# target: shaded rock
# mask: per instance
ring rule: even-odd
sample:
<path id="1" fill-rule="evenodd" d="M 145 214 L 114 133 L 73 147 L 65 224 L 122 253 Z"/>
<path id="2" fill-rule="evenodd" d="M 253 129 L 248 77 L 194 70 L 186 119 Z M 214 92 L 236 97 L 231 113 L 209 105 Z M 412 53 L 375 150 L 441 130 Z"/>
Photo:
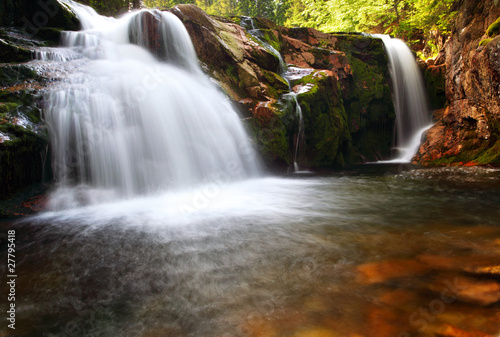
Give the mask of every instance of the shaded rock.
<path id="1" fill-rule="evenodd" d="M 26 0 L 15 1 L 7 0 L 0 3 L 0 26 L 10 26 L 21 27 L 23 31 L 33 36 L 41 36 L 46 28 L 55 28 L 67 30 L 79 30 L 80 24 L 74 13 L 64 5 L 55 0 L 40 0 L 36 1 Z"/>
<path id="2" fill-rule="evenodd" d="M 345 158 L 348 154 L 349 148 L 350 135 L 347 128 L 347 119 L 338 85 L 337 79 L 331 71 L 322 70 L 316 71 L 300 80 L 301 88 L 295 87 L 300 93 L 296 96 L 301 107 L 304 120 L 305 141 L 304 152 L 305 160 L 307 166 L 316 167 L 332 167 L 345 166 Z"/>
<path id="3" fill-rule="evenodd" d="M 432 65 L 426 68 L 425 73 L 425 81 L 430 105 L 432 109 L 439 109 L 444 108 L 446 103 L 445 88 L 445 83 L 446 67 L 445 63 L 440 65 Z"/>
<path id="4" fill-rule="evenodd" d="M 340 79 L 342 86 L 345 109 L 347 113 L 347 122 L 352 141 L 352 145 L 347 162 L 358 163 L 388 158 L 391 153 L 394 125 L 396 117 L 392 100 L 387 56 L 381 39 L 352 34 L 334 34 L 338 41 L 337 48 L 344 52 L 347 57 L 353 76 L 348 81 Z"/>
<path id="5" fill-rule="evenodd" d="M 14 45 L 0 38 L 0 60 L 5 63 L 17 63 L 30 61 L 32 58 L 32 53 L 30 50 L 20 47 Z"/>

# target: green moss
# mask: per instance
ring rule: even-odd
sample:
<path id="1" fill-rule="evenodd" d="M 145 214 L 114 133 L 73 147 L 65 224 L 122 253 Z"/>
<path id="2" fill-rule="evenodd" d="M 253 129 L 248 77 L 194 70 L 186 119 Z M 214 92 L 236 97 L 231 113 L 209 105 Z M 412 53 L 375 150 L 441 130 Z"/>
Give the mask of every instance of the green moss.
<path id="1" fill-rule="evenodd" d="M 274 98 L 277 99 L 283 94 L 288 92 L 288 84 L 282 77 L 277 74 L 273 72 L 262 69 L 261 69 L 265 79 L 267 83 L 269 95 Z"/>
<path id="2" fill-rule="evenodd" d="M 305 151 L 307 158 L 308 164 L 313 167 L 319 167 L 330 168 L 345 165 L 345 158 L 348 154 L 348 147 L 341 146 L 350 141 L 350 136 L 347 125 L 347 115 L 344 108 L 339 87 L 337 83 L 323 73 L 317 72 L 303 78 L 301 81 L 304 84 L 312 84 L 310 90 L 297 96 L 298 101 L 302 108 L 302 112 L 304 119 L 305 135 Z"/>
<path id="3" fill-rule="evenodd" d="M 446 103 L 445 86 L 445 66 L 442 66 L 442 68 L 430 67 L 426 69 L 425 74 L 425 82 L 431 108 L 435 110 L 438 109 L 444 108 Z"/>
<path id="4" fill-rule="evenodd" d="M 15 109 L 19 107 L 20 104 L 12 102 L 6 102 L 4 103 L 0 102 L 0 114 L 5 114 L 15 110 Z"/>
<path id="5" fill-rule="evenodd" d="M 262 40 L 270 45 L 279 52 L 280 50 L 281 52 L 281 42 L 280 42 L 278 37 L 276 36 L 272 30 L 266 29 L 262 29 L 260 30 L 261 34 L 261 38 Z"/>
<path id="6" fill-rule="evenodd" d="M 46 27 L 42 27 L 44 28 L 40 28 L 37 34 L 37 37 L 48 42 L 48 46 L 49 45 L 55 46 L 59 44 L 61 37 L 61 32 L 64 30 L 60 28 Z"/>
<path id="7" fill-rule="evenodd" d="M 494 23 L 490 25 L 486 31 L 486 35 L 490 37 L 492 37 L 498 35 L 500 32 L 500 16 Z"/>
<path id="8" fill-rule="evenodd" d="M 349 82 L 348 97 L 345 101 L 345 106 L 347 113 L 347 123 L 352 139 L 349 154 L 345 161 L 355 163 L 367 160 L 376 160 L 390 155 L 392 145 L 395 115 L 391 94 L 388 60 L 382 40 L 357 34 L 333 34 L 338 40 L 337 47 L 347 55 L 352 73 L 352 81 Z"/>
<path id="9" fill-rule="evenodd" d="M 35 80 L 39 79 L 38 74 L 34 71 L 23 65 L 10 65 L 8 66 L 0 66 L 0 82 L 2 86 L 8 86 L 20 83 L 27 80 L 35 79 Z"/>
<path id="10" fill-rule="evenodd" d="M 8 197 L 10 193 L 21 187 L 41 181 L 43 169 L 41 153 L 45 151 L 48 141 L 48 137 L 38 135 L 27 130 L 19 126 L 4 123 L 0 125 L 0 131 L 10 136 L 12 140 L 0 143 L 0 161 L 3 165 L 0 165 L 0 199 Z"/>
<path id="11" fill-rule="evenodd" d="M 275 115 L 271 119 L 268 124 L 262 125 L 254 118 L 245 120 L 251 135 L 257 145 L 257 147 L 265 162 L 270 166 L 281 165 L 290 165 L 290 155 L 286 128 L 280 120 L 279 116 Z"/>
<path id="12" fill-rule="evenodd" d="M 32 54 L 30 50 L 20 47 L 11 44 L 4 40 L 0 40 L 0 63 L 18 63 L 30 61 L 32 58 Z"/>
<path id="13" fill-rule="evenodd" d="M 493 39 L 494 38 L 488 38 L 481 40 L 479 44 L 479 46 L 485 46 L 490 43 Z"/>

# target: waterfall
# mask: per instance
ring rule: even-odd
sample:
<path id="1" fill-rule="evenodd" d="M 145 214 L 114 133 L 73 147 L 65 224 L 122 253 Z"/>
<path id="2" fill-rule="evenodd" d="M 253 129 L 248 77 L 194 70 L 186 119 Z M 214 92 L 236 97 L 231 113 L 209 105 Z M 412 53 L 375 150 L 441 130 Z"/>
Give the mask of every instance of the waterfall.
<path id="1" fill-rule="evenodd" d="M 399 153 L 397 157 L 389 162 L 410 162 L 418 150 L 421 142 L 421 137 L 424 132 L 432 126 L 431 122 L 430 109 L 428 105 L 427 96 L 421 72 L 416 63 L 415 58 L 408 46 L 401 40 L 392 38 L 387 35 L 374 35 L 382 39 L 389 58 L 389 63 L 393 89 L 393 98 L 396 114 L 395 144 Z"/>
<path id="2" fill-rule="evenodd" d="M 53 194 L 51 204 L 54 209 L 65 208 L 175 189 L 183 189 L 216 180 L 233 181 L 259 175 L 260 169 L 259 161 L 240 120 L 227 99 L 201 71 L 192 42 L 182 22 L 172 13 L 146 10 L 129 13 L 118 19 L 100 16 L 92 8 L 67 0 L 59 0 L 74 11 L 82 23 L 83 30 L 78 32 L 65 32 L 61 55 L 68 55 L 68 50 L 79 55 L 78 63 L 69 63 L 77 57 L 54 57 L 54 51 L 39 54 L 45 62 L 55 60 L 73 72 L 46 94 L 44 115 L 51 140 L 54 172 L 58 188 Z"/>
<path id="3" fill-rule="evenodd" d="M 255 28 L 254 20 L 250 17 L 243 16 L 241 20 L 241 25 L 271 53 L 277 57 L 279 61 L 279 67 L 278 71 L 280 76 L 286 81 L 288 85 L 289 93 L 285 95 L 290 99 L 295 107 L 295 114 L 299 121 L 298 132 L 294 137 L 293 146 L 293 166 L 294 172 L 300 172 L 300 168 L 298 163 L 298 159 L 302 151 L 302 147 L 305 140 L 304 122 L 302 109 L 297 99 L 297 94 L 292 89 L 290 81 L 293 74 L 289 69 L 287 65 L 284 61 L 279 51 L 278 51 L 272 46 L 261 39 L 261 33 L 259 29 Z"/>

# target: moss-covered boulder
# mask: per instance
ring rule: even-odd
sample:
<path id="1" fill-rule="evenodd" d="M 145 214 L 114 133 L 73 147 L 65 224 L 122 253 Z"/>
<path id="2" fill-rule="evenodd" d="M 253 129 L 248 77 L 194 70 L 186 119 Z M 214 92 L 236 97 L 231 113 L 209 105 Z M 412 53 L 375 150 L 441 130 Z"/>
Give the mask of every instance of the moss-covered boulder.
<path id="1" fill-rule="evenodd" d="M 352 74 L 348 84 L 344 101 L 347 118 L 348 129 L 351 135 L 352 143 L 350 154 L 346 160 L 351 163 L 356 163 L 384 159 L 390 157 L 393 140 L 393 131 L 396 117 L 392 100 L 390 85 L 391 81 L 388 66 L 388 61 L 382 40 L 380 39 L 358 34 L 333 34 L 338 41 L 337 48 L 346 54 L 351 68 Z"/>
<path id="2" fill-rule="evenodd" d="M 25 48 L 17 46 L 5 40 L 0 38 L 0 60 L 7 63 L 17 63 L 26 62 L 32 59 L 32 52 Z"/>
<path id="3" fill-rule="evenodd" d="M 291 109 L 288 109 L 281 104 L 275 101 L 267 101 L 263 102 L 258 102 L 252 110 L 252 117 L 244 120 L 244 123 L 262 158 L 265 165 L 271 170 L 285 170 L 291 163 L 292 154 L 289 140 L 290 136 L 287 124 L 294 120 Z"/>
<path id="4" fill-rule="evenodd" d="M 320 70 L 302 78 L 294 87 L 297 92 L 297 98 L 301 108 L 304 121 L 304 151 L 305 163 L 300 161 L 298 165 L 316 168 L 331 168 L 344 166 L 349 155 L 351 138 L 349 132 L 347 122 L 347 116 L 342 100 L 341 89 L 333 72 L 325 70 Z"/>

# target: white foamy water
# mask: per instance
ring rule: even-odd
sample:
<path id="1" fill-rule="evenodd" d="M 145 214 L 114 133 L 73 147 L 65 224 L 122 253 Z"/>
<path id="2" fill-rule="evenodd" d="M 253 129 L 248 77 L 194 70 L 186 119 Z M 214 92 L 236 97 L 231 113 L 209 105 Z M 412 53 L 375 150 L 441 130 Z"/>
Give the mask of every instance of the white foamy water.
<path id="1" fill-rule="evenodd" d="M 375 35 L 383 40 L 389 59 L 390 72 L 392 80 L 393 98 L 396 114 L 396 148 L 398 151 L 398 156 L 389 162 L 410 162 L 418 150 L 421 141 L 421 137 L 424 132 L 432 126 L 432 122 L 424 84 L 421 71 L 415 61 L 415 57 L 409 48 L 402 40 L 392 38 L 387 35 Z"/>
<path id="2" fill-rule="evenodd" d="M 222 176 L 229 181 L 237 181 L 259 175 L 260 170 L 257 157 L 238 117 L 228 101 L 201 71 L 189 36 L 181 21 L 171 13 L 145 11 L 130 13 L 119 19 L 102 17 L 89 8 L 70 1 L 63 1 L 74 10 L 82 23 L 84 31 L 64 34 L 65 47 L 89 60 L 79 69 L 79 73 L 63 82 L 47 94 L 45 116 L 52 143 L 54 172 L 60 188 L 54 193 L 51 204 L 57 209 L 139 196 L 166 190 L 180 190 L 211 182 Z M 141 39 L 154 39 L 144 27 L 141 20 L 150 20 L 157 31 L 162 49 L 157 55 L 151 52 L 150 43 Z M 52 57 L 55 61 L 64 62 L 70 58 Z"/>

